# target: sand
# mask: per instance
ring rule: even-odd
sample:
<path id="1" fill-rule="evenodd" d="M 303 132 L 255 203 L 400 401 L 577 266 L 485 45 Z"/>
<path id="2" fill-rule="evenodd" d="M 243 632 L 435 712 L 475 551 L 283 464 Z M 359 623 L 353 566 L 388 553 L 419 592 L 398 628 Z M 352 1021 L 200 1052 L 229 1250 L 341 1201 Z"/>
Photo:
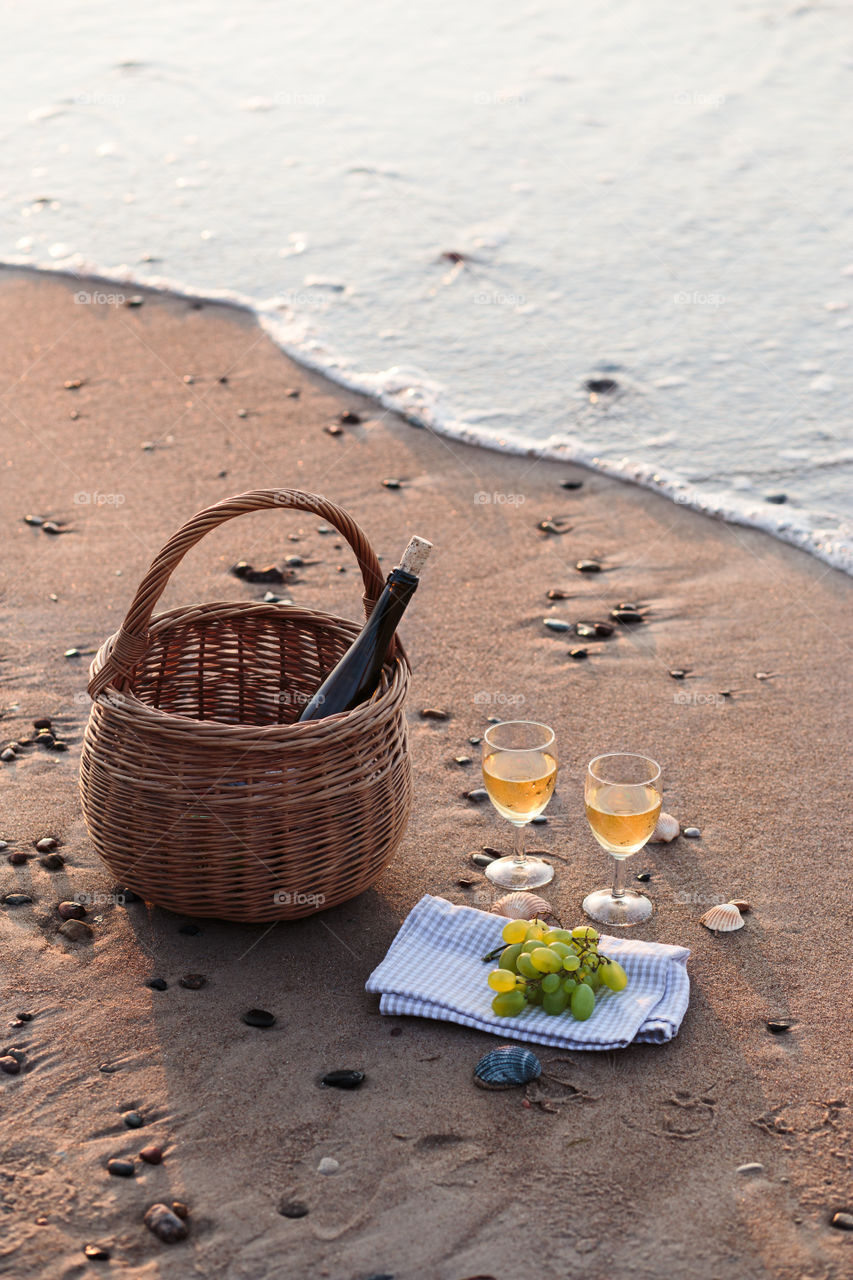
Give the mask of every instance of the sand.
<path id="1" fill-rule="evenodd" d="M 28 891 L 33 903 L 1 908 L 5 1024 L 25 1010 L 33 1021 L 3 1031 L 4 1045 L 25 1049 L 24 1071 L 0 1078 L 2 1265 L 17 1280 L 101 1273 L 180 1280 L 192 1275 L 254 1280 L 315 1276 L 444 1280 L 580 1273 L 587 1277 L 840 1277 L 851 1274 L 853 1237 L 828 1225 L 833 1212 L 850 1208 L 850 871 L 843 810 L 849 755 L 851 581 L 798 551 L 583 470 L 467 448 L 414 428 L 290 363 L 244 313 L 148 294 L 140 307 L 75 303 L 80 281 L 5 271 L 0 276 L 3 474 L 2 743 L 30 734 L 33 719 L 50 715 L 70 746 L 64 755 L 31 748 L 0 768 L 1 836 L 15 852 L 48 834 L 60 841 L 64 870 L 0 864 L 0 891 Z M 373 889 L 348 904 L 299 923 L 249 927 L 204 920 L 195 936 L 178 932 L 185 919 L 143 904 L 120 906 L 81 820 L 76 778 L 87 709 L 84 654 L 117 628 L 145 569 L 172 531 L 199 508 L 235 492 L 280 484 L 324 493 L 353 512 L 389 566 L 415 531 L 437 545 L 402 630 L 415 669 L 409 712 L 416 790 L 413 817 L 397 857 Z M 648 870 L 655 914 L 639 936 L 690 946 L 691 1004 L 679 1035 L 671 1044 L 573 1056 L 561 1069 L 571 1085 L 553 1111 L 473 1088 L 472 1065 L 496 1040 L 457 1026 L 382 1016 L 363 983 L 423 892 L 484 906 L 494 897 L 484 881 L 462 889 L 472 849 L 509 842 L 497 815 L 462 798 L 479 773 L 452 761 L 507 706 L 555 725 L 562 767 L 548 821 L 530 842 L 553 855 L 558 874 L 547 893 L 565 922 L 579 923 L 581 897 L 610 874 L 582 816 L 584 764 L 603 749 L 640 749 L 662 762 L 666 808 L 702 836 L 646 849 L 632 870 Z M 298 514 L 270 513 L 235 521 L 203 541 L 177 573 L 162 604 L 262 595 L 226 574 L 237 558 L 265 565 L 295 551 L 313 560 L 291 592 L 299 602 L 357 618 L 360 593 L 352 557 Z M 565 637 L 547 632 L 542 617 L 600 617 L 620 599 L 643 602 L 649 619 L 572 662 Z M 190 1206 L 189 1240 L 166 1246 L 141 1224 L 148 1204 L 176 1199 Z M 81 891 L 92 895 L 93 944 L 59 936 L 56 903 Z M 708 904 L 734 895 L 752 904 L 743 931 L 715 938 L 698 923 Z M 106 1160 L 162 1144 L 162 1166 L 138 1165 L 134 1180 L 109 1177 Z M 317 1088 L 317 1075 L 338 1066 L 364 1069 L 368 1080 L 353 1094 Z M 28 512 L 68 522 L 72 532 L 54 538 L 22 522 Z M 274 1029 L 250 1029 L 239 1017 L 251 1005 L 276 1013 Z M 322 430 L 348 408 L 364 417 L 337 438 Z M 587 577 L 572 569 L 579 557 L 601 558 L 609 572 Z M 571 532 L 546 536 L 537 522 L 567 515 Z M 111 1262 L 87 1262 L 84 1244 L 106 1244 Z M 278 1211 L 284 1201 L 303 1200 L 309 1213 L 295 1220 Z M 201 991 L 177 985 L 188 971 L 208 976 Z M 120 1112 L 140 1110 L 145 1127 L 126 1130 Z M 768 1018 L 793 1019 L 788 1034 L 771 1035 Z M 446 708 L 447 722 L 420 720 L 426 706 Z M 340 1162 L 333 1176 L 316 1172 L 323 1156 Z M 545 593 L 556 586 L 572 595 L 552 606 Z M 143 985 L 153 975 L 170 983 L 163 993 Z"/>

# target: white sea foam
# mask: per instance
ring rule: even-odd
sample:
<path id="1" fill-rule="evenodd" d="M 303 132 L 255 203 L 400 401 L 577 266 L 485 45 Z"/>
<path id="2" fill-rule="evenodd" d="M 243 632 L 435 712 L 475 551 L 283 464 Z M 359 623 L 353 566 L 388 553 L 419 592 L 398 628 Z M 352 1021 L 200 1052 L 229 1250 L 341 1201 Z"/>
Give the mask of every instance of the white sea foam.
<path id="1" fill-rule="evenodd" d="M 246 0 L 237 14 L 222 0 L 191 7 L 83 0 L 70 21 L 57 0 L 37 0 L 6 15 L 19 76 L 0 83 L 6 170 L 0 260 L 163 288 L 247 306 L 288 354 L 440 433 L 494 448 L 581 463 L 736 523 L 760 527 L 853 573 L 850 327 L 853 279 L 841 191 L 849 187 L 852 98 L 844 11 L 804 7 L 782 11 L 725 0 L 706 13 L 658 0 L 620 0 L 605 11 L 593 0 L 523 2 L 502 13 L 484 1 L 344 6 L 331 0 L 285 15 L 262 0 Z M 618 391 L 590 397 L 585 381 L 612 378 Z M 61 24 L 64 38 L 46 47 L 40 34 Z"/>

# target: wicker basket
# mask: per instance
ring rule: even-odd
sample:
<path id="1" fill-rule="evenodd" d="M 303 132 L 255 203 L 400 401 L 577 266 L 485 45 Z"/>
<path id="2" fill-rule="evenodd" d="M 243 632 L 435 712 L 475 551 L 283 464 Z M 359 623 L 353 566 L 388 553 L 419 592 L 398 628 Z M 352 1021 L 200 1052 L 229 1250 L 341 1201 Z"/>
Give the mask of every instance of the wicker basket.
<path id="1" fill-rule="evenodd" d="M 303 724 L 294 723 L 302 707 L 359 633 L 358 623 L 292 606 L 252 601 L 204 604 L 169 610 L 152 619 L 152 611 L 181 558 L 210 530 L 237 515 L 269 508 L 293 508 L 313 513 L 337 528 L 353 549 L 363 576 L 365 614 L 369 614 L 385 582 L 376 556 L 361 528 L 339 507 L 319 496 L 292 490 L 261 490 L 230 498 L 199 513 L 172 537 L 147 571 L 120 630 L 107 640 L 92 663 L 89 688 L 93 701 L 81 759 L 81 805 L 96 850 L 120 882 L 153 904 L 191 915 L 255 923 L 302 917 L 346 901 L 372 885 L 390 861 L 403 836 L 411 807 L 412 787 L 404 705 L 411 675 L 400 644 L 390 654 L 378 693 L 354 710 Z"/>

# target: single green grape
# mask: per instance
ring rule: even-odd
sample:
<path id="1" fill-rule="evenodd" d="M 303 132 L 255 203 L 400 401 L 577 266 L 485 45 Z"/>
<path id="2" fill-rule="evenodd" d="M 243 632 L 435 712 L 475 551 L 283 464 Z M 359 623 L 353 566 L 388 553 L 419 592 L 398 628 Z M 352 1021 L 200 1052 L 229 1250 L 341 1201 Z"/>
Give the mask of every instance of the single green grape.
<path id="1" fill-rule="evenodd" d="M 537 982 L 528 989 L 527 998 L 529 1003 L 536 1005 L 541 1005 L 544 998 L 544 994 L 541 988 L 541 984 Z"/>
<path id="2" fill-rule="evenodd" d="M 527 922 L 522 920 L 511 920 L 503 927 L 502 934 L 503 941 L 509 945 L 513 945 L 518 943 L 522 943 L 528 936 L 528 929 Z"/>
<path id="3" fill-rule="evenodd" d="M 521 953 L 518 958 L 517 963 L 517 971 L 524 977 L 530 979 L 540 977 L 539 971 L 532 962 L 529 954 L 525 953 Z"/>
<path id="4" fill-rule="evenodd" d="M 516 978 L 514 974 L 508 970 L 501 968 L 497 968 L 489 973 L 487 981 L 490 988 L 499 993 L 505 993 L 514 991 L 516 987 Z"/>
<path id="5" fill-rule="evenodd" d="M 542 973 L 557 973 L 562 967 L 562 959 L 547 947 L 541 947 L 531 953 L 531 960 L 534 966 Z"/>
<path id="6" fill-rule="evenodd" d="M 525 953 L 530 954 L 535 950 L 540 949 L 543 945 L 541 940 L 536 938 L 526 940 L 522 946 L 522 951 Z"/>
<path id="7" fill-rule="evenodd" d="M 570 996 L 578 986 L 578 981 L 574 978 L 567 978 L 563 980 L 563 990 Z"/>
<path id="8" fill-rule="evenodd" d="M 541 921 L 535 920 L 527 923 L 527 932 L 526 936 L 528 940 L 542 940 L 549 928 Z"/>
<path id="9" fill-rule="evenodd" d="M 561 984 L 560 976 L 556 973 L 548 973 L 542 979 L 541 983 L 543 992 L 550 994 L 558 990 Z"/>
<path id="10" fill-rule="evenodd" d="M 593 943 L 597 944 L 599 937 L 598 932 L 593 928 L 586 926 L 582 926 L 572 930 L 572 937 L 589 945 Z"/>
<path id="11" fill-rule="evenodd" d="M 581 965 L 580 959 L 575 953 L 571 953 L 564 957 L 562 968 L 568 972 L 573 972 L 579 969 Z"/>
<path id="12" fill-rule="evenodd" d="M 572 1015 L 578 1020 L 582 1021 L 590 1018 L 595 1006 L 595 994 L 588 985 L 581 983 L 572 994 L 570 1004 Z"/>
<path id="13" fill-rule="evenodd" d="M 564 957 L 570 954 L 574 954 L 573 950 L 569 944 L 559 941 L 554 941 L 549 944 L 549 948 L 557 954 Z"/>
<path id="14" fill-rule="evenodd" d="M 517 968 L 516 961 L 522 949 L 522 943 L 517 943 L 506 947 L 501 954 L 499 961 L 499 967 L 509 970 L 511 972 L 516 972 Z"/>
<path id="15" fill-rule="evenodd" d="M 496 995 L 492 1001 L 492 1008 L 495 1014 L 502 1017 L 513 1017 L 521 1013 L 527 1003 L 523 992 L 519 990 L 514 990 L 509 992 Z"/>
<path id="16" fill-rule="evenodd" d="M 542 998 L 542 1007 L 544 1012 L 552 1016 L 560 1014 L 564 1012 L 568 1004 L 569 998 L 566 992 L 560 989 L 552 993 L 545 993 Z"/>
<path id="17" fill-rule="evenodd" d="M 599 971 L 602 983 L 615 992 L 621 991 L 627 986 L 628 978 L 625 970 L 618 962 L 607 959 Z"/>

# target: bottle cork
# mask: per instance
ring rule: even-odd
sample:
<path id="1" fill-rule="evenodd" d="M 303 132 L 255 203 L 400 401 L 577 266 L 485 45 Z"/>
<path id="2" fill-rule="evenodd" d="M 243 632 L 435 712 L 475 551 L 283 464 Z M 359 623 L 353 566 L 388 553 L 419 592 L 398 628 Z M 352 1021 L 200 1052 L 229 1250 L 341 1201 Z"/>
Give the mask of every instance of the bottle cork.
<path id="1" fill-rule="evenodd" d="M 432 548 L 433 544 L 427 540 L 413 535 L 403 555 L 398 567 L 418 578 Z"/>

